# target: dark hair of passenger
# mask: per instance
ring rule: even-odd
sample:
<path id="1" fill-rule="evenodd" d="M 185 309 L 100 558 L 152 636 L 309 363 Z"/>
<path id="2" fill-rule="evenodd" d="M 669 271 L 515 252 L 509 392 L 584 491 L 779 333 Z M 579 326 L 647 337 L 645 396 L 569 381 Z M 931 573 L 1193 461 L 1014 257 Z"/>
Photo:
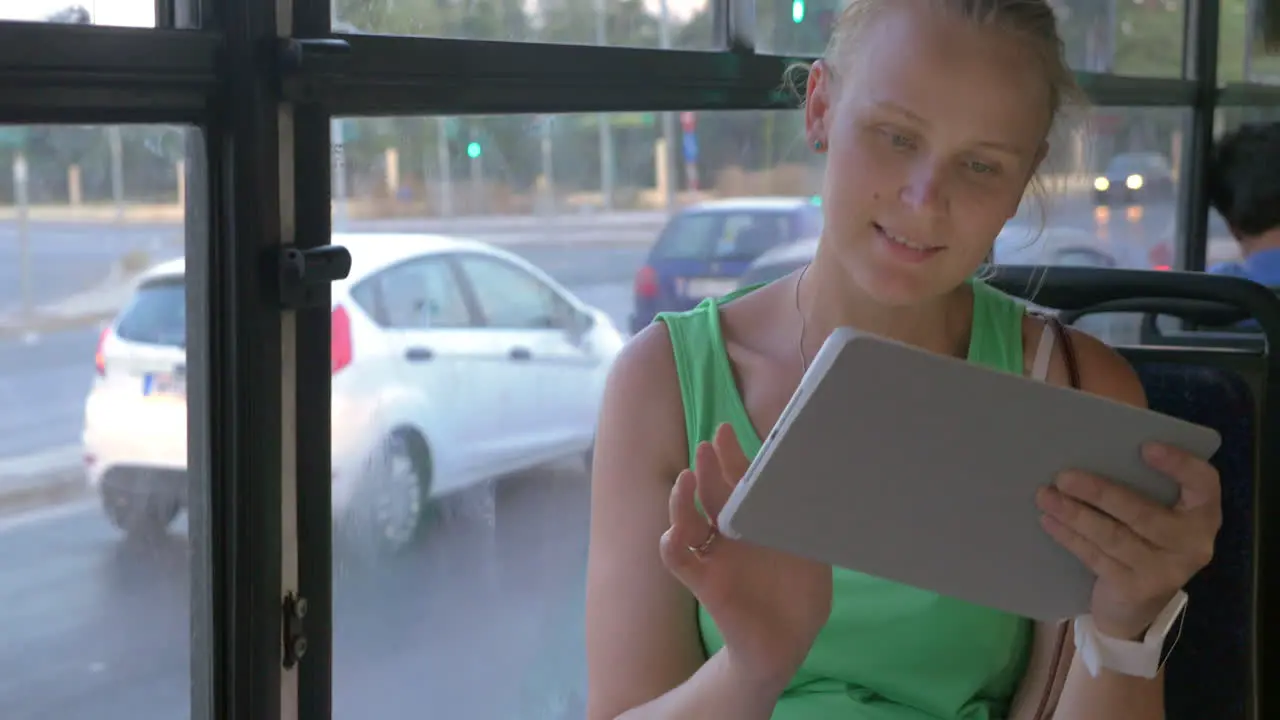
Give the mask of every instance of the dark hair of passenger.
<path id="1" fill-rule="evenodd" d="M 1210 202 L 1238 237 L 1247 238 L 1263 234 L 1280 227 L 1280 122 L 1246 124 L 1224 135 L 1217 144 L 1208 172 Z"/>

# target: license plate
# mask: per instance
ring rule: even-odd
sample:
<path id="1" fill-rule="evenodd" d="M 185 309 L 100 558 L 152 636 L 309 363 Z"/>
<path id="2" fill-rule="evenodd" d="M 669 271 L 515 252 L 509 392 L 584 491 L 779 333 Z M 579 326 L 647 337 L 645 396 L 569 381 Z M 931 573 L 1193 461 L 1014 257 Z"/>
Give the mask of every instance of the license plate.
<path id="1" fill-rule="evenodd" d="M 144 373 L 142 392 L 145 397 L 185 397 L 186 389 L 185 370 L 178 370 L 171 372 Z"/>
<path id="2" fill-rule="evenodd" d="M 687 295 L 691 297 L 718 297 L 728 294 L 736 289 L 737 285 L 736 279 L 716 278 L 694 278 L 687 280 L 685 286 Z"/>

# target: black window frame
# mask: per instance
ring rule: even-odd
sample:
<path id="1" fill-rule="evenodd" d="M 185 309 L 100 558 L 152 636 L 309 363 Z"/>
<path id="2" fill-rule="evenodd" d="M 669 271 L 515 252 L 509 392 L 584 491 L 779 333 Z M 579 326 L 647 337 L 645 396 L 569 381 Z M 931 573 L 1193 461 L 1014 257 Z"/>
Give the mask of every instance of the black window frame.
<path id="1" fill-rule="evenodd" d="M 332 33 L 329 0 L 156 0 L 159 29 L 0 22 L 0 123 L 173 123 L 198 128 L 188 146 L 187 273 L 188 321 L 190 465 L 206 491 L 192 496 L 191 533 L 209 540 L 193 549 L 192 624 L 192 720 L 331 718 L 332 646 L 329 384 L 330 317 L 327 290 L 316 307 L 286 311 L 279 302 L 273 261 L 283 243 L 307 249 L 331 242 L 329 122 L 333 116 L 789 109 L 795 106 L 778 81 L 793 58 L 755 53 L 753 0 L 712 0 L 717 53 Z M 1186 0 L 1183 70 L 1181 78 L 1143 78 L 1077 72 L 1082 85 L 1097 104 L 1191 109 L 1179 201 L 1180 268 L 1204 269 L 1209 206 L 1204 183 L 1217 107 L 1280 107 L 1280 86 L 1217 83 L 1219 0 Z M 290 592 L 307 598 L 307 651 L 296 666 L 283 667 L 283 599 Z M 1259 716 L 1276 712 L 1280 692 L 1259 684 Z M 1260 649 L 1262 673 L 1280 667 L 1280 644 Z M 296 508 L 296 535 L 281 514 Z"/>

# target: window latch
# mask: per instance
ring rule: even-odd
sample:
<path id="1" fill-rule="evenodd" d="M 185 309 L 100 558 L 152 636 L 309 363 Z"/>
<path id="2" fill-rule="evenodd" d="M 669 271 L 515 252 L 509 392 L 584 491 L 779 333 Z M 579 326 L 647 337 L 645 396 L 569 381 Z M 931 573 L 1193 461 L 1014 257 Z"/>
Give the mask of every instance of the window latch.
<path id="1" fill-rule="evenodd" d="M 351 267 L 351 255 L 345 247 L 337 245 L 328 245 L 304 250 L 291 245 L 281 248 L 278 258 L 279 297 L 282 308 L 293 310 L 327 306 L 324 290 L 332 283 L 347 277 Z"/>
<path id="2" fill-rule="evenodd" d="M 295 72 L 310 68 L 311 63 L 318 58 L 345 56 L 350 53 L 350 45 L 345 39 L 333 37 L 326 38 L 288 38 L 280 41 L 279 52 L 282 62 L 282 69 L 288 72 Z"/>

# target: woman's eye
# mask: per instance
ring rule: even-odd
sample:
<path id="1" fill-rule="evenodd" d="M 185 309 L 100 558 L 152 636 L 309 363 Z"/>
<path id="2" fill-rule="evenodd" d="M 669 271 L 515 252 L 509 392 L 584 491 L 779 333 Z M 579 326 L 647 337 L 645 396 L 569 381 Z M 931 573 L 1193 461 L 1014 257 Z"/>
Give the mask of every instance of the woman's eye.
<path id="1" fill-rule="evenodd" d="M 996 168 L 992 165 L 979 161 L 970 161 L 970 168 L 980 174 L 990 174 L 995 172 Z"/>

